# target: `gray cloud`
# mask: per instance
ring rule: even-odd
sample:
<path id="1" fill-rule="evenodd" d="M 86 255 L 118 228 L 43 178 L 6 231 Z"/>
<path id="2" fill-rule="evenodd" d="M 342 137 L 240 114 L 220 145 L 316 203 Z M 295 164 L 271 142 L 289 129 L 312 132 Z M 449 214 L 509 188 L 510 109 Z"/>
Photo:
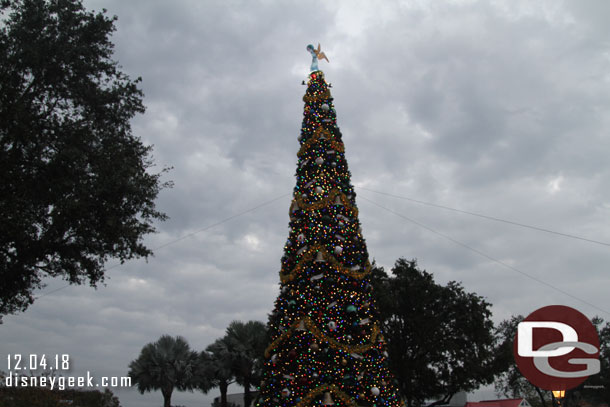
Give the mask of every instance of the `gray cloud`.
<path id="1" fill-rule="evenodd" d="M 609 152 L 610 94 L 608 27 L 602 17 L 608 6 L 605 1 L 527 2 L 386 2 L 379 4 L 344 2 L 109 1 L 87 0 L 86 6 L 118 15 L 115 56 L 129 75 L 142 77 L 148 111 L 133 122 L 134 133 L 152 145 L 158 165 L 175 167 L 165 178 L 174 180 L 175 187 L 161 193 L 158 206 L 172 218 L 158 227 L 159 233 L 146 239 L 153 249 L 292 191 L 302 112 L 302 98 L 308 65 L 307 43 L 321 43 L 331 62 L 322 66 L 332 90 L 354 185 L 610 242 Z M 70 353 L 76 375 L 89 369 L 94 375 L 123 376 L 143 346 L 164 334 L 183 335 L 198 351 L 222 335 L 230 320 L 265 319 L 277 295 L 281 252 L 287 237 L 289 195 L 278 201 L 157 250 L 149 261 L 134 261 L 110 270 L 106 288 L 69 287 L 40 298 L 27 312 L 4 319 L 2 353 Z M 610 317 L 599 310 L 534 281 L 367 202 L 366 197 L 607 311 L 608 248 L 438 209 L 357 189 L 361 220 L 371 257 L 388 269 L 399 256 L 414 258 L 440 282 L 455 280 L 492 302 L 495 321 L 556 303 L 572 306 L 591 316 Z M 134 389 L 117 391 L 124 406 L 147 406 L 161 401 L 160 394 L 140 395 Z M 177 393 L 172 402 L 190 406 L 205 404 L 217 393 L 214 389 L 209 395 Z M 52 280 L 45 292 L 61 287 L 64 282 Z"/>

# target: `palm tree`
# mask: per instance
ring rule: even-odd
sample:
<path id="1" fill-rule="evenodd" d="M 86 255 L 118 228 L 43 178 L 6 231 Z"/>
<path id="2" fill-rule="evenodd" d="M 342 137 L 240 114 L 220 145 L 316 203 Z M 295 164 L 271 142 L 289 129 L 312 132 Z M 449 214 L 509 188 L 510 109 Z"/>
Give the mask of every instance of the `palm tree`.
<path id="1" fill-rule="evenodd" d="M 236 382 L 244 387 L 244 406 L 249 407 L 252 399 L 250 391 L 251 386 L 258 386 L 261 378 L 264 351 L 268 342 L 266 326 L 262 322 L 256 321 L 249 321 L 246 323 L 239 321 L 233 321 L 227 329 L 225 339 L 230 356 L 232 360 L 232 370 L 235 376 Z"/>
<path id="2" fill-rule="evenodd" d="M 200 358 L 197 352 L 192 351 L 184 338 L 179 336 L 175 338 L 165 334 L 156 342 L 144 345 L 138 358 L 130 363 L 128 374 L 137 385 L 138 390 L 142 393 L 155 390 L 161 390 L 164 400 L 164 407 L 171 407 L 171 396 L 174 389 L 192 391 L 199 383 Z"/>
<path id="3" fill-rule="evenodd" d="M 227 392 L 229 384 L 234 383 L 234 376 L 232 368 L 233 359 L 229 351 L 226 337 L 218 339 L 207 347 L 205 351 L 201 352 L 200 357 L 202 369 L 202 375 L 203 379 L 199 388 L 206 393 L 211 388 L 218 387 L 221 394 L 220 403 L 220 407 L 227 407 Z"/>

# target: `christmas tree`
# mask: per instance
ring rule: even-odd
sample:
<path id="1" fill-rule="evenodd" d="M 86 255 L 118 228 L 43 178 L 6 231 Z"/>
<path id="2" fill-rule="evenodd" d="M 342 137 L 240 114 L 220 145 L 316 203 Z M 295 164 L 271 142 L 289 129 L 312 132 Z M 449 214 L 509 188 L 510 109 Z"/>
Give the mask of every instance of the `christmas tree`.
<path id="1" fill-rule="evenodd" d="M 281 289 L 268 323 L 273 340 L 266 350 L 266 362 L 257 407 L 330 405 L 341 406 L 398 406 L 402 404 L 387 365 L 384 340 L 377 323 L 378 317 L 369 277 L 371 267 L 365 242 L 362 236 L 355 199 L 356 195 L 352 186 L 332 98 L 323 73 L 317 69 L 317 59 L 326 58 L 324 54 L 307 46 L 313 57 L 312 69 L 307 87 L 300 141 L 294 198 L 289 211 L 291 232 L 285 246 L 280 275 Z"/>

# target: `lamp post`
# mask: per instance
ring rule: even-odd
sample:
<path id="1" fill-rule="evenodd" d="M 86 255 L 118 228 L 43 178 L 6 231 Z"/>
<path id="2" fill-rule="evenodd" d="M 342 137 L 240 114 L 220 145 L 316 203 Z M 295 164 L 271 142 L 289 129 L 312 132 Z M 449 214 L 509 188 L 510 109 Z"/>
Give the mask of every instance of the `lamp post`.
<path id="1" fill-rule="evenodd" d="M 560 407 L 561 405 L 561 399 L 564 398 L 565 394 L 565 390 L 553 390 L 552 393 L 555 399 L 557 399 L 557 402 Z"/>

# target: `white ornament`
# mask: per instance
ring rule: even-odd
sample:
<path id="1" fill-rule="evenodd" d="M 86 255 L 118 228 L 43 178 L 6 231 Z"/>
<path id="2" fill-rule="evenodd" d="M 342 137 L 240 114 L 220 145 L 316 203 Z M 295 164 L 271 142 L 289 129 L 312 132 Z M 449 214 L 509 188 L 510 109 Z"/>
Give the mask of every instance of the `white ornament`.
<path id="1" fill-rule="evenodd" d="M 332 331 L 334 331 L 336 328 L 336 322 L 334 321 L 330 321 L 328 324 L 329 329 Z"/>
<path id="2" fill-rule="evenodd" d="M 335 254 L 340 255 L 342 253 L 343 249 L 341 246 L 336 246 L 334 249 Z"/>
<path id="3" fill-rule="evenodd" d="M 318 194 L 322 194 L 324 192 L 322 188 L 318 186 L 317 188 L 316 186 L 315 192 Z"/>
<path id="4" fill-rule="evenodd" d="M 305 240 L 305 235 L 301 233 L 297 236 L 297 240 L 301 243 L 303 243 Z"/>
<path id="5" fill-rule="evenodd" d="M 288 388 L 284 388 L 281 393 L 282 397 L 287 398 L 285 397 L 289 397 L 291 393 L 289 389 Z"/>
<path id="6" fill-rule="evenodd" d="M 318 157 L 317 159 L 316 157 L 315 163 L 318 165 L 322 165 L 324 163 L 324 159 L 322 157 Z"/>
<path id="7" fill-rule="evenodd" d="M 324 103 L 325 104 L 322 104 L 321 108 L 323 109 L 321 110 L 327 111 L 325 112 L 329 111 L 330 108 L 328 104 Z"/>
<path id="8" fill-rule="evenodd" d="M 373 396 L 377 396 L 381 393 L 380 392 L 379 388 L 376 387 L 372 387 L 371 390 L 371 394 L 373 394 Z"/>
<path id="9" fill-rule="evenodd" d="M 273 356 L 272 354 L 271 361 L 273 363 L 275 363 L 277 360 L 277 356 L 275 353 Z"/>
<path id="10" fill-rule="evenodd" d="M 332 162 L 331 165 L 332 167 L 336 167 L 337 165 L 337 163 L 336 162 Z"/>

